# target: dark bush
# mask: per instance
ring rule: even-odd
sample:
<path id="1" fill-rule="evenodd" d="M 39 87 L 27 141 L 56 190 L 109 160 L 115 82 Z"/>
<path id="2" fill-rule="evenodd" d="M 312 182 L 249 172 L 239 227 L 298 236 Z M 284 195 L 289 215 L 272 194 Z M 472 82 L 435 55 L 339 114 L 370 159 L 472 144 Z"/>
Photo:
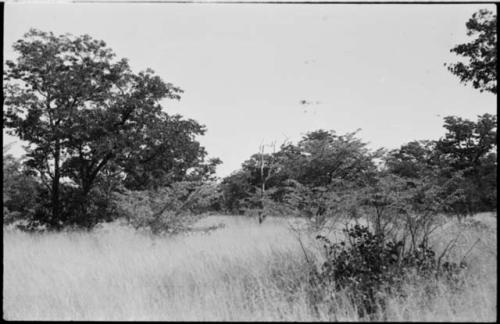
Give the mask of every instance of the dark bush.
<path id="1" fill-rule="evenodd" d="M 39 201 L 38 197 L 43 188 L 42 184 L 38 182 L 35 176 L 23 167 L 21 159 L 16 158 L 10 154 L 6 154 L 9 148 L 8 145 L 3 148 L 4 157 L 3 155 L 3 217 L 4 225 L 19 225 L 27 222 L 34 214 L 36 209 L 39 205 Z"/>
<path id="2" fill-rule="evenodd" d="M 344 229 L 348 240 L 338 243 L 333 243 L 326 237 L 318 235 L 317 239 L 323 241 L 327 259 L 319 270 L 314 270 L 311 279 L 311 285 L 317 289 L 314 298 L 318 301 L 317 288 L 325 292 L 332 289 L 336 291 L 347 290 L 353 301 L 358 307 L 358 312 L 361 317 L 371 316 L 384 310 L 384 296 L 404 293 L 402 289 L 402 284 L 410 273 L 415 274 L 424 279 L 433 276 L 446 279 L 453 279 L 456 285 L 457 276 L 466 265 L 447 262 L 440 264 L 441 258 L 436 256 L 435 252 L 423 243 L 419 245 L 418 249 L 405 253 L 403 241 L 386 240 L 383 234 L 374 235 L 367 227 L 357 225 L 352 228 Z"/>

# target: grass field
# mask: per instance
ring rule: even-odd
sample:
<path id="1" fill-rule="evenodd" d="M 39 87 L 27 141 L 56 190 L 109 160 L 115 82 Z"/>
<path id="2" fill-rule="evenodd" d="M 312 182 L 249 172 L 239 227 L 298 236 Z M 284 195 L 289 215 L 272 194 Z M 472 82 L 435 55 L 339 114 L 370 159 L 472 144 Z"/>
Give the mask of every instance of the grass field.
<path id="1" fill-rule="evenodd" d="M 225 216 L 211 216 L 202 220 L 197 226 L 202 227 L 223 222 L 226 226 L 208 233 L 201 232 L 170 238 L 151 237 L 116 224 L 108 225 L 89 233 L 28 234 L 4 229 L 4 319 L 13 320 L 236 320 L 256 321 L 263 320 L 311 321 L 322 320 L 359 320 L 355 307 L 346 299 L 333 315 L 326 311 L 327 305 L 310 305 L 307 292 L 308 265 L 296 232 L 289 230 L 287 220 L 270 217 L 260 226 L 255 219 Z M 460 225 L 453 219 L 434 236 L 437 251 L 460 230 L 462 234 L 450 257 L 459 259 L 473 246 L 467 256 L 468 263 L 466 287 L 460 291 L 453 291 L 438 282 L 407 283 L 408 296 L 403 299 L 388 299 L 385 320 L 417 321 L 495 321 L 497 306 L 497 271 L 496 214 L 475 215 L 476 224 Z M 310 259 L 320 265 L 322 259 L 321 247 L 304 233 L 300 238 Z M 430 284 L 437 285 L 439 293 L 432 297 L 427 296 L 425 287 Z"/>

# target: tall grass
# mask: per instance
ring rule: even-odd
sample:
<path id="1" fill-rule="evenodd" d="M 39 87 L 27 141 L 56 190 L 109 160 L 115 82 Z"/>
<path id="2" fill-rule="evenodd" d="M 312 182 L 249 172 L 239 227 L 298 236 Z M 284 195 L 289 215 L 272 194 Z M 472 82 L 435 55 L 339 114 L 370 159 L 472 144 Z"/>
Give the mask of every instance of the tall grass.
<path id="1" fill-rule="evenodd" d="M 202 221 L 198 226 L 206 226 L 210 223 L 224 222 L 227 226 L 206 234 L 202 232 L 170 238 L 148 236 L 116 224 L 86 233 L 28 234 L 4 229 L 4 318 L 11 320 L 251 320 L 297 321 L 334 320 L 359 320 L 356 309 L 347 296 L 340 293 L 337 300 L 342 300 L 333 313 L 328 311 L 331 305 L 311 303 L 308 281 L 309 266 L 304 254 L 304 248 L 310 261 L 318 264 L 322 262 L 321 248 L 304 233 L 298 241 L 297 233 L 288 229 L 286 220 L 269 218 L 260 226 L 254 218 L 214 216 Z M 408 282 L 406 298 L 387 297 L 387 312 L 379 318 L 388 320 L 496 321 L 496 217 L 483 215 L 480 221 L 488 224 L 486 228 L 464 227 L 453 221 L 436 236 L 436 246 L 442 245 L 458 231 L 463 232 L 452 257 L 459 258 L 480 238 L 467 257 L 472 263 L 466 274 L 467 278 L 466 288 L 456 292 L 439 282 Z M 434 296 L 428 296 L 426 288 L 430 283 L 439 288 Z"/>

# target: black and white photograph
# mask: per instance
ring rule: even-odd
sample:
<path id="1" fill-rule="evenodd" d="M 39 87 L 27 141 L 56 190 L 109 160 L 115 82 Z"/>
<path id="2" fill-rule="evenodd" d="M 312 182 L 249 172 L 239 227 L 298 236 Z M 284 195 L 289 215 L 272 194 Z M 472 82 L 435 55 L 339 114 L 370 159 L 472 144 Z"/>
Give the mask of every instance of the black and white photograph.
<path id="1" fill-rule="evenodd" d="M 497 4 L 488 2 L 410 2 L 204 1 L 31 1 L 0 2 L 3 9 L 3 320 L 16 321 L 381 322 L 497 322 Z"/>

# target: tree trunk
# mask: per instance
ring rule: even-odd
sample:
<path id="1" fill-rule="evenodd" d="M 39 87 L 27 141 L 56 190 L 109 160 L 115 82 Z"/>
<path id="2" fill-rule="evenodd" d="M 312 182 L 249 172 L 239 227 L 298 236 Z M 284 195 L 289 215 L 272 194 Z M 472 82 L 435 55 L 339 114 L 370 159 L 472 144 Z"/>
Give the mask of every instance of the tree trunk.
<path id="1" fill-rule="evenodd" d="M 59 226 L 60 216 L 60 194 L 59 190 L 60 182 L 60 140 L 56 139 L 55 145 L 54 162 L 54 174 L 52 186 L 52 223 L 57 226 Z"/>

